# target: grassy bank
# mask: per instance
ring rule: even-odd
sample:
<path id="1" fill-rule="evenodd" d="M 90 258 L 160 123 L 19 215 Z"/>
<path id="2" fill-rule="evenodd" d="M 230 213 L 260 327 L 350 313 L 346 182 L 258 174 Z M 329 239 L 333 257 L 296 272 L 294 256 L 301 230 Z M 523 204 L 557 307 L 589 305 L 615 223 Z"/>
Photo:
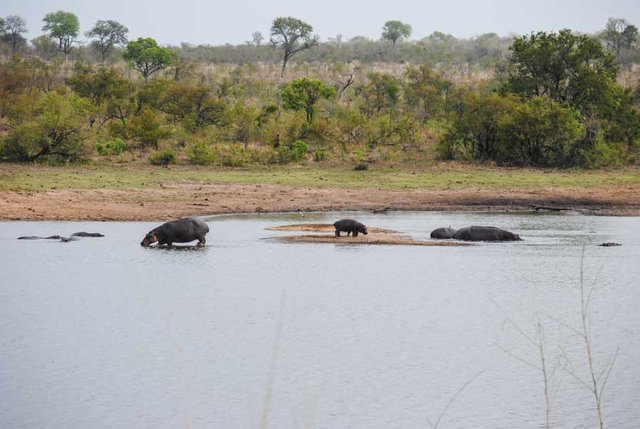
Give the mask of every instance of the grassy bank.
<path id="1" fill-rule="evenodd" d="M 376 188 L 390 190 L 399 189 L 441 189 L 445 190 L 466 188 L 511 189 L 524 190 L 546 188 L 570 188 L 581 189 L 605 186 L 640 186 L 640 169 L 636 167 L 612 170 L 588 170 L 568 171 L 529 169 L 508 169 L 444 164 L 436 166 L 411 169 L 406 167 L 399 169 L 390 168 L 355 171 L 346 167 L 295 167 L 218 169 L 180 166 L 164 168 L 136 165 L 104 165 L 56 167 L 10 164 L 0 164 L 0 191 L 44 191 L 58 189 L 137 189 L 154 188 L 173 183 L 186 182 L 209 184 L 255 184 L 286 185 L 299 187 L 346 188 Z"/>

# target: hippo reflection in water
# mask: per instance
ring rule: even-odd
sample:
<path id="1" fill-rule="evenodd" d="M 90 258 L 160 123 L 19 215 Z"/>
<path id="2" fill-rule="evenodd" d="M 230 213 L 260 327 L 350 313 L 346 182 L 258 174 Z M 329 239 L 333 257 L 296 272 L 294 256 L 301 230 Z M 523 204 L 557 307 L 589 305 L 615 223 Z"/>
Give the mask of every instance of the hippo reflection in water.
<path id="1" fill-rule="evenodd" d="M 166 245 L 170 246 L 174 243 L 185 243 L 198 240 L 197 246 L 204 246 L 206 242 L 205 235 L 209 232 L 209 228 L 207 224 L 201 220 L 190 218 L 186 218 L 165 223 L 147 233 L 141 243 L 141 246 L 147 247 L 156 242 L 160 245 Z"/>
<path id="2" fill-rule="evenodd" d="M 438 239 L 454 239 L 466 241 L 516 241 L 523 240 L 516 234 L 499 228 L 486 226 L 471 226 L 457 230 L 450 228 L 439 228 L 431 232 L 431 238 Z"/>

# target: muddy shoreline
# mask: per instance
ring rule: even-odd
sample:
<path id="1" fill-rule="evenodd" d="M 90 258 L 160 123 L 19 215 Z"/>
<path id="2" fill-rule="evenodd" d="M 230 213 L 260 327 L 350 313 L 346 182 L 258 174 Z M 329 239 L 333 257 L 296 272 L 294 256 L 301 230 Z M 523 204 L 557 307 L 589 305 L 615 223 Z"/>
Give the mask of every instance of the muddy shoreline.
<path id="1" fill-rule="evenodd" d="M 234 213 L 259 213 L 360 210 L 381 213 L 388 211 L 470 211 L 502 212 L 507 211 L 533 211 L 535 206 L 569 210 L 590 215 L 640 216 L 640 186 L 607 186 L 584 189 L 556 188 L 542 189 L 505 189 L 470 188 L 450 190 L 426 189 L 410 189 L 406 190 L 315 188 L 274 185 L 204 184 L 182 182 L 168 184 L 155 188 L 129 189 L 52 189 L 40 192 L 26 191 L 0 191 L 0 220 L 83 220 L 106 221 L 164 220 L 182 217 Z"/>

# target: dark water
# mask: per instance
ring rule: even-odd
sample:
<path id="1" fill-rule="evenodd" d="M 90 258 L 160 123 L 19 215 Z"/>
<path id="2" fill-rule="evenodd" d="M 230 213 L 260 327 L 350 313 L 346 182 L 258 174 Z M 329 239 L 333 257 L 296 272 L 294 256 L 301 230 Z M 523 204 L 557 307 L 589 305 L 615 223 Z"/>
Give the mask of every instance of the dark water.
<path id="1" fill-rule="evenodd" d="M 547 365 L 557 368 L 551 380 L 551 420 L 555 427 L 596 427 L 593 396 L 577 379 L 589 380 L 583 343 L 571 328 L 580 329 L 580 272 L 583 259 L 584 287 L 590 297 L 589 315 L 596 371 L 600 372 L 617 349 L 618 354 L 603 397 L 605 426 L 627 428 L 640 426 L 640 218 L 456 213 L 396 213 L 382 215 L 344 214 L 209 217 L 208 247 L 196 250 L 141 249 L 140 240 L 156 223 L 120 222 L 0 222 L 0 428 L 178 428 L 427 428 L 457 395 L 440 422 L 440 428 L 500 428 L 541 427 L 544 423 L 543 381 L 540 371 L 530 365 L 540 365 L 539 351 L 522 334 L 535 340 L 535 324 L 542 326 Z M 373 226 L 397 229 L 423 239 L 434 227 L 479 224 L 500 226 L 521 234 L 526 241 L 457 248 L 315 244 L 286 244 L 263 238 L 285 234 L 265 231 L 265 227 L 295 222 L 332 222 L 347 215 Z M 15 240 L 20 235 L 66 235 L 81 230 L 104 232 L 105 238 L 86 238 L 70 243 Z M 607 240 L 624 244 L 620 247 L 597 247 Z"/>

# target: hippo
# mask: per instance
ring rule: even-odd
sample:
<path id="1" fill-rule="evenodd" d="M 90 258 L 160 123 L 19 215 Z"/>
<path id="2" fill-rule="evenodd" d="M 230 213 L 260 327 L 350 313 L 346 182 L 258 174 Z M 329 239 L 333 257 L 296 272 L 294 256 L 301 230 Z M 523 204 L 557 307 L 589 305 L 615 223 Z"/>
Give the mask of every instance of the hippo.
<path id="1" fill-rule="evenodd" d="M 35 240 L 44 239 L 42 240 L 50 239 L 57 240 L 61 239 L 61 236 L 59 235 L 54 235 L 46 237 L 38 236 L 24 236 L 18 237 L 18 240 Z"/>
<path id="2" fill-rule="evenodd" d="M 104 235 L 100 233 L 93 233 L 81 231 L 82 232 L 76 232 L 71 235 L 73 237 L 104 237 Z"/>
<path id="3" fill-rule="evenodd" d="M 453 237 L 456 232 L 456 230 L 450 227 L 441 227 L 443 228 L 438 228 L 432 231 L 430 235 L 431 239 L 449 239 L 453 238 Z"/>
<path id="4" fill-rule="evenodd" d="M 354 237 L 358 237 L 358 233 L 368 234 L 367 227 L 363 224 L 357 221 L 350 219 L 343 219 L 334 223 L 335 231 L 335 236 L 340 238 L 340 232 L 347 232 L 348 237 L 350 233 Z"/>
<path id="5" fill-rule="evenodd" d="M 192 218 L 186 218 L 167 222 L 147 233 L 140 244 L 144 247 L 148 247 L 157 241 L 159 245 L 166 245 L 171 246 L 173 242 L 180 243 L 190 242 L 194 240 L 198 240 L 197 246 L 204 246 L 206 242 L 205 235 L 209 232 L 209 228 L 207 224 L 200 220 Z"/>
<path id="6" fill-rule="evenodd" d="M 468 241 L 516 241 L 523 240 L 516 234 L 496 227 L 478 226 L 471 226 L 457 230 L 453 236 L 454 239 Z"/>

